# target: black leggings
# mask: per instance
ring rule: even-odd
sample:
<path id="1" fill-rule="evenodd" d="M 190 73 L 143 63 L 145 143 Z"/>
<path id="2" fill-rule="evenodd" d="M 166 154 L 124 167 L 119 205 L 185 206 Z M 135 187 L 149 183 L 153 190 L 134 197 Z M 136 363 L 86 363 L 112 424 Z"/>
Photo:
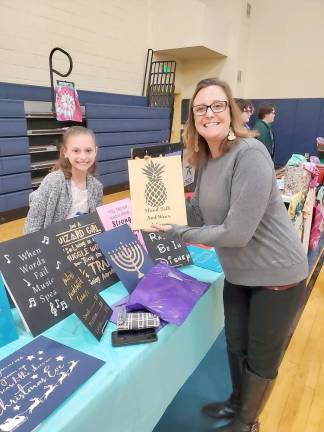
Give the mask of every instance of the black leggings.
<path id="1" fill-rule="evenodd" d="M 246 358 L 248 365 L 252 372 L 264 378 L 272 379 L 276 377 L 278 369 L 291 327 L 304 295 L 306 286 L 306 280 L 302 281 L 295 287 L 280 291 L 271 290 L 263 287 L 251 287 L 232 284 L 225 280 L 223 298 L 224 298 L 225 332 L 228 350 L 233 353 Z"/>

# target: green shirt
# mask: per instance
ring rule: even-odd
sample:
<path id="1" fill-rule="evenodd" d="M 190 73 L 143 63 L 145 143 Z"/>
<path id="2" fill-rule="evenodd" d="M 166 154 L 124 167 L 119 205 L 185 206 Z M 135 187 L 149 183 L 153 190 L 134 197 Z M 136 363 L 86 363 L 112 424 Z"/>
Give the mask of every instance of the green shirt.
<path id="1" fill-rule="evenodd" d="M 254 126 L 254 130 L 256 130 L 259 134 L 256 138 L 263 143 L 265 145 L 269 152 L 272 158 L 273 158 L 274 154 L 274 138 L 272 130 L 270 124 L 267 123 L 262 120 L 258 119 L 255 124 Z"/>

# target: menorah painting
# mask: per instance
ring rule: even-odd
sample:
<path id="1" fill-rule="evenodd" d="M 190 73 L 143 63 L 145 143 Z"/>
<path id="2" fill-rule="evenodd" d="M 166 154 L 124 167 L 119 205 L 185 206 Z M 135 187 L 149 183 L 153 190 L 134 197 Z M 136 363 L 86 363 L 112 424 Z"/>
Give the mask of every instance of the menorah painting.
<path id="1" fill-rule="evenodd" d="M 105 256 L 107 260 L 111 265 L 126 288 L 130 293 L 134 290 L 140 280 L 154 265 L 154 263 L 145 250 L 138 241 L 135 235 L 130 228 L 128 224 L 125 224 L 95 236 L 94 239 Z"/>
<path id="2" fill-rule="evenodd" d="M 122 269 L 128 272 L 137 272 L 138 279 L 142 278 L 145 275 L 140 270 L 144 263 L 144 255 L 143 250 L 137 242 L 133 242 L 128 244 L 123 245 L 120 241 L 120 247 L 113 251 L 110 256 L 114 263 Z"/>

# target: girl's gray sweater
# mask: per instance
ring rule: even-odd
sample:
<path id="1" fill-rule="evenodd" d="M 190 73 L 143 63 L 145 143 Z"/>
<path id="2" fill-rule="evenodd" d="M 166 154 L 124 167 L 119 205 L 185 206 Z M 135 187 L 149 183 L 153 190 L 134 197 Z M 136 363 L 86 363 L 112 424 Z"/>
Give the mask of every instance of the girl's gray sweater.
<path id="1" fill-rule="evenodd" d="M 205 244 L 216 248 L 227 280 L 234 284 L 250 286 L 270 286 L 291 284 L 305 279 L 308 274 L 308 260 L 302 245 L 289 218 L 278 189 L 272 161 L 265 146 L 256 139 L 246 138 L 239 141 L 231 151 L 216 159 L 210 159 L 200 171 L 194 199 L 187 204 L 188 226 L 173 225 L 172 235 L 179 234 L 184 242 Z"/>
<path id="2" fill-rule="evenodd" d="M 43 180 L 38 189 L 30 194 L 29 199 L 30 208 L 27 217 L 24 229 L 25 233 L 31 233 L 45 228 L 54 222 L 58 222 L 66 219 L 72 205 L 71 183 L 70 180 L 65 178 L 64 174 L 60 169 L 47 175 Z M 101 205 L 103 194 L 103 186 L 97 179 L 90 175 L 87 175 L 87 185 L 89 212 L 94 212 L 97 206 Z"/>

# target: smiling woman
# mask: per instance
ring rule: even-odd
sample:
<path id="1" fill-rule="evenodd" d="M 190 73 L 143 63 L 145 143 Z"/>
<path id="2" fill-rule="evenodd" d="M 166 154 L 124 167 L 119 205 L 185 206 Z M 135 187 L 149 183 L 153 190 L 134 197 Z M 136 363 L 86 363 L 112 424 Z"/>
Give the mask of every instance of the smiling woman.
<path id="1" fill-rule="evenodd" d="M 189 112 L 189 118 L 184 133 L 184 138 L 188 154 L 188 158 L 189 162 L 196 166 L 202 165 L 210 155 L 213 157 L 217 157 L 226 152 L 237 143 L 237 138 L 256 137 L 255 132 L 247 130 L 244 126 L 240 110 L 234 99 L 230 88 L 227 83 L 214 78 L 210 78 L 199 82 L 190 103 Z"/>
<path id="2" fill-rule="evenodd" d="M 227 425 L 214 430 L 220 432 L 259 432 L 258 417 L 271 392 L 290 330 L 300 306 L 304 294 L 308 272 L 307 258 L 301 243 L 290 221 L 278 189 L 272 160 L 265 146 L 253 137 L 254 133 L 244 127 L 241 115 L 227 84 L 216 79 L 207 79 L 199 82 L 190 103 L 190 113 L 185 129 L 184 138 L 191 164 L 200 168 L 194 197 L 187 205 L 187 217 L 189 226 L 167 225 L 154 227 L 167 232 L 170 239 L 180 236 L 183 241 L 189 243 L 200 243 L 216 248 L 225 274 L 224 297 L 225 331 L 233 391 L 228 400 L 221 402 L 214 402 L 203 407 L 203 412 L 207 415 L 219 419 L 227 418 L 233 420 Z"/>

